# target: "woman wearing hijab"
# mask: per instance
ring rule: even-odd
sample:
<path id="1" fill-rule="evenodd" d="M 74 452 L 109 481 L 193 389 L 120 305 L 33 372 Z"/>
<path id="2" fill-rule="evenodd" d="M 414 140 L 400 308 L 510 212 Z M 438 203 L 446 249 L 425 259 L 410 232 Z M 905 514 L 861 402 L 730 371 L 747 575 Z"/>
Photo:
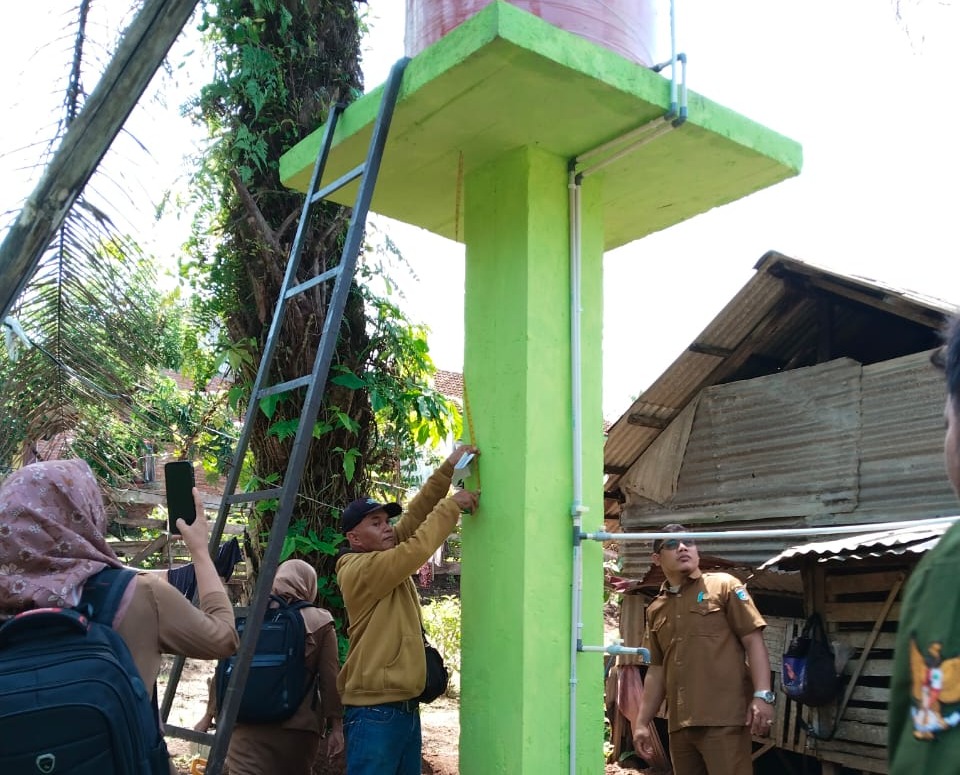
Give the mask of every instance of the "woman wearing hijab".
<path id="1" fill-rule="evenodd" d="M 335 757 L 343 751 L 342 708 L 336 685 L 339 668 L 337 638 L 331 614 L 323 608 L 309 606 L 299 609 L 305 625 L 305 659 L 308 670 L 317 677 L 316 688 L 308 693 L 293 716 L 281 722 L 269 724 L 236 724 L 230 740 L 227 759 L 230 775 L 262 775 L 266 773 L 283 773 L 287 775 L 310 775 L 322 738 L 326 738 L 326 757 Z M 300 601 L 315 602 L 318 591 L 316 570 L 302 559 L 284 561 L 278 568 L 272 587 L 272 594 L 282 598 L 288 603 Z"/>
<path id="2" fill-rule="evenodd" d="M 97 481 L 86 461 L 74 459 L 33 463 L 9 475 L 0 486 L 0 614 L 10 615 L 34 608 L 77 606 L 86 580 L 107 567 L 123 567 L 106 540 L 107 518 Z M 196 567 L 199 607 L 195 607 L 159 574 L 140 573 L 126 589 L 112 626 L 125 642 L 145 686 L 153 695 L 163 653 L 213 660 L 234 654 L 238 644 L 232 607 L 207 550 L 208 524 L 199 495 L 194 487 L 197 518 L 191 526 L 178 519 L 181 534 Z"/>

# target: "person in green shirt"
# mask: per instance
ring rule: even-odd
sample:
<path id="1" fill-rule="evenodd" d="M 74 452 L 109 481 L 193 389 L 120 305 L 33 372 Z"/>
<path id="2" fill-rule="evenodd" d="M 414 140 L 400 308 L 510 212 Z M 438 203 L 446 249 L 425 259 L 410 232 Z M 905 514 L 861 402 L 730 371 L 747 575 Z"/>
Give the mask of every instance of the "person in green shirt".
<path id="1" fill-rule="evenodd" d="M 888 727 L 888 752 L 891 775 L 935 775 L 960 772 L 960 678 L 960 585 L 956 582 L 960 567 L 960 522 L 953 525 L 919 563 L 908 582 L 901 607 L 892 675 Z M 945 374 L 946 386 L 944 459 L 946 471 L 955 492 L 960 496 L 960 317 L 947 324 L 945 343 L 930 359 Z"/>

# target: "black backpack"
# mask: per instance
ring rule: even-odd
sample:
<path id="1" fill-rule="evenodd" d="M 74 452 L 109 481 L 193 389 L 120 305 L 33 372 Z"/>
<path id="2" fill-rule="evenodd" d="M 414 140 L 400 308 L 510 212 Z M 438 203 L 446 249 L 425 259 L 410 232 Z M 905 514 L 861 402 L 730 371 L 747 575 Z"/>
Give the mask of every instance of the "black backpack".
<path id="1" fill-rule="evenodd" d="M 782 686 L 786 695 L 792 699 L 805 705 L 816 707 L 824 706 L 832 701 L 838 696 L 841 685 L 841 679 L 836 670 L 835 655 L 828 641 L 820 615 L 815 613 L 808 618 L 800 635 L 793 638 L 783 655 L 782 668 Z"/>
<path id="2" fill-rule="evenodd" d="M 75 609 L 61 608 L 34 609 L 18 615 L 0 626 L 0 771 L 5 775 L 36 775 L 40 773 L 69 773 L 73 775 L 169 775 L 169 758 L 160 727 L 155 691 L 152 702 L 124 640 L 110 627 L 126 588 L 136 575 L 135 570 L 107 568 L 86 581 L 80 604 Z"/>
<path id="3" fill-rule="evenodd" d="M 290 603 L 272 594 L 258 638 L 237 715 L 237 721 L 243 723 L 271 723 L 288 719 L 294 714 L 309 691 L 314 687 L 316 676 L 308 670 L 305 658 L 305 626 L 299 610 L 314 604 L 304 601 Z M 219 661 L 215 675 L 218 707 L 222 709 L 226 688 L 237 659 L 236 655 Z M 246 626 L 246 617 L 236 617 L 236 627 L 241 638 Z"/>

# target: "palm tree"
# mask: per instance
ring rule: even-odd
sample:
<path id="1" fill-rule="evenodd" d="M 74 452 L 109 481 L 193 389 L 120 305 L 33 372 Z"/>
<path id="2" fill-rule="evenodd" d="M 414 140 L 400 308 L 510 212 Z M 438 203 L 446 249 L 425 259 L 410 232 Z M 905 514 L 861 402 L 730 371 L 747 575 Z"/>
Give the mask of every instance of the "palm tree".
<path id="1" fill-rule="evenodd" d="M 62 84 L 60 114 L 47 138 L 37 127 L 38 143 L 26 151 L 42 148 L 40 163 L 49 165 L 34 194 L 6 232 L 0 264 L 6 292 L 29 279 L 23 290 L 12 302 L 6 330 L 17 351 L 0 361 L 0 468 L 39 457 L 76 455 L 86 458 L 109 484 L 127 484 L 137 475 L 137 440 L 116 438 L 110 431 L 128 425 L 135 415 L 149 428 L 151 415 L 137 406 L 137 392 L 151 386 L 153 367 L 179 367 L 184 359 L 177 340 L 184 315 L 158 291 L 153 263 L 133 240 L 118 230 L 105 202 L 129 201 L 119 181 L 102 170 L 80 188 L 52 238 L 40 237 L 46 224 L 55 224 L 33 204 L 47 192 L 76 184 L 79 169 L 62 161 L 71 152 L 70 133 L 91 111 L 87 100 L 101 106 L 105 98 L 93 99 L 84 90 L 84 82 L 96 81 L 97 46 L 91 27 L 92 0 L 82 0 L 69 18 L 63 39 L 72 40 Z M 24 267 L 32 243 L 42 247 L 33 274 L 14 275 L 14 267 Z M 84 159 L 102 156 L 112 137 L 87 138 L 87 144 L 102 142 L 101 149 L 83 148 Z M 127 49 L 132 45 L 130 37 L 149 29 L 139 16 L 128 30 Z"/>

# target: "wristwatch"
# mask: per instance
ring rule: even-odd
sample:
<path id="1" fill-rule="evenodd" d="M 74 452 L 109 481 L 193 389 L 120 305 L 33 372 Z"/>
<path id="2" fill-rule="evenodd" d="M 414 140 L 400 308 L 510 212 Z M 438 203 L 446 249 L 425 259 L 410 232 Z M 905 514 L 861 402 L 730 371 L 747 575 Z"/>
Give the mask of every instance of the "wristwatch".
<path id="1" fill-rule="evenodd" d="M 757 691 L 753 693 L 753 697 L 760 699 L 769 704 L 774 704 L 776 699 L 776 695 L 773 691 L 769 690 L 763 690 L 761 691 Z"/>

